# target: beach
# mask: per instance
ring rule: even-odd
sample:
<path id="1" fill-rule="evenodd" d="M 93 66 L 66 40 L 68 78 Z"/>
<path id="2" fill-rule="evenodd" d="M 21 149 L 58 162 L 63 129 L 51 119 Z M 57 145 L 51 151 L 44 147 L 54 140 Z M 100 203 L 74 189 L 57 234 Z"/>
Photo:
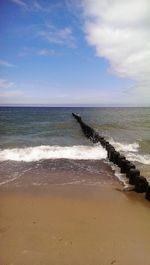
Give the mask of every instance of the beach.
<path id="1" fill-rule="evenodd" d="M 150 36 L 149 32 L 150 18 L 150 0 L 134 0 L 128 1 L 108 0 L 0 0 L 1 13 L 0 98 L 0 265 L 150 265 Z"/>
<path id="2" fill-rule="evenodd" d="M 78 112 L 88 124 L 113 145 L 116 149 L 134 164 L 149 181 L 150 177 L 149 113 L 150 109 L 140 109 L 112 108 L 80 108 L 76 110 L 72 108 L 13 108 L 1 107 L 0 111 L 1 115 L 0 144 L 0 264 L 5 265 L 104 265 L 110 264 L 127 265 L 150 265 L 150 203 L 145 198 L 145 193 L 139 194 L 133 191 L 127 192 L 123 191 L 124 185 L 128 185 L 128 180 L 125 175 L 120 173 L 120 169 L 115 166 L 108 160 L 106 151 L 100 143 L 94 144 L 86 138 L 78 124 L 72 117 L 71 112 Z"/>
<path id="3" fill-rule="evenodd" d="M 109 182 L 107 186 L 75 185 L 52 185 L 46 188 L 42 188 L 36 189 L 32 188 L 25 190 L 8 189 L 1 191 L 0 198 L 0 234 L 1 240 L 0 257 L 2 265 L 18 265 L 22 264 L 27 265 L 32 264 L 71 265 L 85 264 L 90 265 L 104 264 L 135 265 L 150 265 L 150 206 L 149 202 L 145 200 L 143 196 L 132 192 L 126 192 L 118 191 L 121 187 L 120 183 L 116 182 L 113 184 Z"/>

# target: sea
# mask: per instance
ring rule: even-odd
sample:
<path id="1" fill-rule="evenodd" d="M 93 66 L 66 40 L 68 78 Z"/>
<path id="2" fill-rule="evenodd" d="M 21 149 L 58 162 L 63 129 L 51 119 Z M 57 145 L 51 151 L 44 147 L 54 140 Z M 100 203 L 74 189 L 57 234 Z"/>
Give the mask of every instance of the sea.
<path id="1" fill-rule="evenodd" d="M 64 185 L 71 184 L 94 185 L 107 185 L 107 181 L 111 179 L 112 182 L 118 179 L 123 185 L 127 185 L 127 181 L 123 173 L 122 175 L 118 168 L 108 161 L 106 150 L 98 143 L 94 144 L 88 139 L 84 135 L 79 125 L 72 115 L 73 112 L 80 114 L 84 122 L 96 130 L 102 136 L 106 139 L 120 152 L 125 155 L 127 159 L 133 162 L 140 171 L 142 176 L 145 176 L 150 183 L 150 108 L 99 107 L 19 107 L 0 107 L 0 187 L 7 188 L 11 186 L 15 187 L 30 186 Z M 112 178 L 112 170 L 114 174 Z"/>

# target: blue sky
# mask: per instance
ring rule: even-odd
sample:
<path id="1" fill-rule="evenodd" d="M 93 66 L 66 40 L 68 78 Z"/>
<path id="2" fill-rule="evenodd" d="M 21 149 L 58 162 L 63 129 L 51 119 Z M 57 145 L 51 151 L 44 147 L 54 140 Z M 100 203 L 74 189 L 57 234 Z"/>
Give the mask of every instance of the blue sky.
<path id="1" fill-rule="evenodd" d="M 126 15 L 119 17 L 117 11 L 121 7 L 118 1 L 111 0 L 108 6 L 108 1 L 104 0 L 85 0 L 81 1 L 63 0 L 1 0 L 0 34 L 1 39 L 0 50 L 0 104 L 18 104 L 23 105 L 27 104 L 50 105 L 87 105 L 91 106 L 116 105 L 150 105 L 149 78 L 149 47 L 145 46 L 147 39 L 145 20 L 147 21 L 148 14 L 141 7 L 148 4 L 148 0 L 139 1 L 139 7 L 135 0 L 127 1 L 125 6 L 121 6 L 123 10 L 129 10 L 128 19 Z M 134 9 L 135 3 L 139 12 L 135 13 Z M 144 42 L 140 43 L 137 38 L 142 39 L 144 35 Z M 139 22 L 142 30 L 139 33 Z M 135 34 L 135 39 L 130 37 Z M 138 65 L 142 65 L 141 69 Z"/>

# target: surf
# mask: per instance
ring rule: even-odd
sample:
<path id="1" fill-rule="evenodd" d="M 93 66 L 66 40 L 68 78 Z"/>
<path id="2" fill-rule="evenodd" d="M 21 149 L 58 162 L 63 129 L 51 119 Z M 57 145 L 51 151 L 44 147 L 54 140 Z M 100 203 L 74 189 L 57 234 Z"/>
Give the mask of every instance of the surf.
<path id="1" fill-rule="evenodd" d="M 23 161 L 27 162 L 36 161 L 47 159 L 59 159 L 63 158 L 68 159 L 83 160 L 87 160 L 92 159 L 90 160 L 95 160 L 99 159 L 99 160 L 108 158 L 107 157 L 107 152 L 100 145 L 88 146 L 79 145 L 71 146 L 56 146 L 58 145 L 53 146 L 45 145 L 41 145 L 41 146 L 22 148 L 17 148 L 0 150 L 0 161 L 12 160 L 13 161 Z"/>

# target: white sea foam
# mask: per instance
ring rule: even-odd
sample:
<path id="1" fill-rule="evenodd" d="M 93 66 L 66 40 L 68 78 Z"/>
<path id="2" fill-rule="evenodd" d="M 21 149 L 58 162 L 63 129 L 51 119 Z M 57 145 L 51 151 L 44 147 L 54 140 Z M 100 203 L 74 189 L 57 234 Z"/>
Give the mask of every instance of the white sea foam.
<path id="1" fill-rule="evenodd" d="M 8 184 L 6 183 L 12 182 L 18 178 L 16 177 L 14 177 L 10 179 L 6 179 L 5 181 L 0 182 L 0 186 L 3 185 Z"/>
<path id="2" fill-rule="evenodd" d="M 140 147 L 138 143 L 137 142 L 131 143 L 122 143 L 114 141 L 115 140 L 111 138 L 110 141 L 110 143 L 114 146 L 116 150 L 124 154 L 126 158 L 130 161 L 134 162 L 138 162 L 144 165 L 150 165 L 150 155 L 148 154 L 140 154 L 139 151 L 139 147 Z M 125 190 L 129 190 L 133 188 L 132 185 L 129 185 L 128 180 L 125 176 L 125 175 L 120 173 L 120 169 L 112 163 L 109 162 L 109 163 L 114 171 L 115 176 L 122 182 L 125 188 Z"/>
<path id="3" fill-rule="evenodd" d="M 139 144 L 135 142 L 136 143 L 130 143 L 132 144 L 127 143 L 123 143 L 117 142 L 112 139 L 111 138 L 110 142 L 116 149 L 117 151 L 128 152 L 138 152 L 139 146 Z"/>
<path id="4" fill-rule="evenodd" d="M 114 170 L 114 173 L 117 178 L 122 182 L 124 186 L 127 186 L 128 185 L 128 181 L 126 177 L 125 178 L 125 174 L 120 173 L 120 169 L 115 165 L 112 163 L 110 163 L 112 170 Z"/>
<path id="5" fill-rule="evenodd" d="M 125 157 L 129 160 L 135 162 L 133 161 L 138 162 L 145 165 L 150 165 L 150 155 L 148 154 L 140 154 L 138 153 L 139 149 L 139 143 L 129 143 L 131 144 L 116 142 L 112 139 L 111 138 L 110 142 L 115 148 L 117 151 L 122 152 L 124 153 Z"/>
<path id="6" fill-rule="evenodd" d="M 0 150 L 0 161 L 12 160 L 15 161 L 26 161 L 24 162 L 38 161 L 44 159 L 58 159 L 62 158 L 71 159 L 81 159 L 86 160 L 90 159 L 94 160 L 99 159 L 105 159 L 107 156 L 107 152 L 100 145 L 88 146 L 78 145 L 80 146 L 38 146 L 34 147 L 20 148 L 8 149 Z"/>
<path id="7" fill-rule="evenodd" d="M 133 188 L 133 186 L 128 183 L 128 179 L 127 179 L 125 174 L 123 174 L 120 172 L 120 168 L 113 164 L 114 163 L 108 162 L 109 163 L 111 167 L 114 172 L 115 176 L 122 182 L 124 186 L 124 190 L 126 191 L 128 190 L 132 190 Z M 145 165 L 150 165 L 150 155 L 141 155 L 133 153 L 130 153 L 125 157 L 129 160 L 134 162 L 135 161 L 141 163 Z"/>
<path id="8" fill-rule="evenodd" d="M 133 161 L 141 163 L 145 165 L 150 165 L 150 155 L 144 155 L 138 154 L 131 153 L 127 154 L 127 159 Z"/>

